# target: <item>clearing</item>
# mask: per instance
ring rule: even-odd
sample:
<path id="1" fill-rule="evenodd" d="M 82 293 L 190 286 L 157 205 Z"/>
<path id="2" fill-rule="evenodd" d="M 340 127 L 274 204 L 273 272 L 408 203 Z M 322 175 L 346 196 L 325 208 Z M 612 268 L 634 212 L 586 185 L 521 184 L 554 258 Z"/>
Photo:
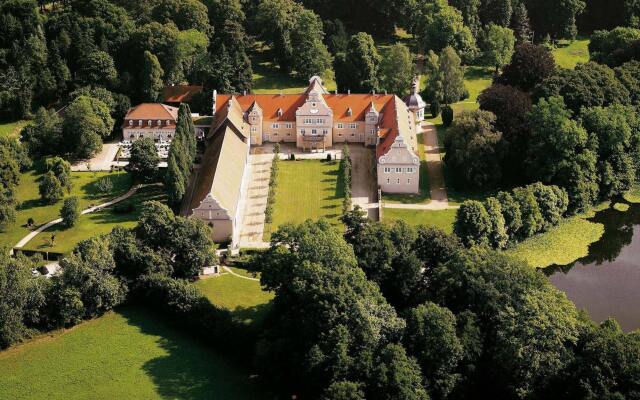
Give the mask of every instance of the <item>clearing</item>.
<path id="1" fill-rule="evenodd" d="M 146 201 L 156 200 L 162 202 L 166 201 L 164 188 L 157 186 L 148 186 L 140 189 L 128 199 L 117 204 L 92 213 L 81 215 L 73 227 L 67 228 L 60 224 L 54 226 L 39 234 L 24 246 L 23 250 L 30 250 L 47 251 L 61 253 L 69 253 L 81 241 L 91 237 L 111 232 L 114 227 L 119 226 L 127 228 L 136 227 L 141 210 L 141 205 Z M 49 242 L 52 234 L 56 236 L 55 242 L 52 247 Z"/>
<path id="2" fill-rule="evenodd" d="M 71 329 L 48 334 L 0 353 L 0 398 L 7 399 L 53 400 L 92 399 L 188 399 L 193 400 L 214 398 L 237 400 L 265 398 L 251 381 L 249 371 L 242 366 L 231 363 L 204 344 L 194 340 L 145 308 L 125 307 L 118 311 L 109 313 L 100 318 L 85 322 Z"/>
<path id="3" fill-rule="evenodd" d="M 273 222 L 265 227 L 265 241 L 269 241 L 271 232 L 276 230 L 280 226 L 286 223 L 299 224 L 308 219 L 316 220 L 320 218 L 327 218 L 334 226 L 342 226 L 339 220 L 342 210 L 342 204 L 344 197 L 344 183 L 339 174 L 339 161 L 300 160 L 298 161 L 280 161 L 279 166 L 273 216 Z"/>
<path id="4" fill-rule="evenodd" d="M 553 51 L 553 54 L 557 65 L 562 68 L 573 69 L 579 63 L 585 63 L 589 61 L 589 53 L 588 46 L 591 39 L 585 38 L 579 38 L 574 41 L 560 41 L 557 46 Z"/>
<path id="5" fill-rule="evenodd" d="M 27 226 L 27 220 L 32 217 L 35 222 L 35 226 L 39 226 L 54 219 L 59 218 L 59 212 L 63 204 L 62 200 L 53 205 L 42 203 L 37 187 L 43 175 L 35 170 L 30 170 L 21 174 L 20 183 L 17 189 L 17 199 L 20 204 L 17 211 L 16 221 L 0 230 L 0 243 L 13 246 L 31 231 Z M 73 188 L 69 196 L 79 196 L 82 210 L 92 205 L 96 205 L 124 194 L 131 186 L 131 177 L 128 173 L 118 172 L 71 172 Z M 109 193 L 101 193 L 98 189 L 96 184 L 101 178 L 109 176 L 114 187 Z"/>
<path id="6" fill-rule="evenodd" d="M 457 211 L 456 209 L 436 210 L 413 210 L 401 209 L 383 208 L 383 219 L 386 223 L 390 223 L 396 220 L 402 220 L 410 225 L 415 226 L 424 225 L 439 228 L 449 234 L 453 232 L 453 225 Z"/>
<path id="7" fill-rule="evenodd" d="M 24 126 L 26 126 L 29 121 L 23 120 L 13 122 L 5 123 L 0 123 L 0 137 L 17 137 Z"/>

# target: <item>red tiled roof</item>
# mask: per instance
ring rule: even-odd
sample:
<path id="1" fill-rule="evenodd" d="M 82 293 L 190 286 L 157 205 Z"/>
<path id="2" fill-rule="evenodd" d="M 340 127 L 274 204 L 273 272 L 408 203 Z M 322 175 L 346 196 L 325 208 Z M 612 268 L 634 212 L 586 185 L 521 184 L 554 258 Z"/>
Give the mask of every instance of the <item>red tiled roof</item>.
<path id="1" fill-rule="evenodd" d="M 202 92 L 203 87 L 198 85 L 174 85 L 170 86 L 164 86 L 162 96 L 163 102 L 172 103 L 177 103 L 186 102 L 190 101 L 194 94 Z"/>
<path id="2" fill-rule="evenodd" d="M 255 101 L 262 110 L 264 120 L 269 121 L 295 121 L 296 117 L 296 112 L 299 107 L 304 104 L 306 97 L 304 94 L 288 94 L 284 95 L 276 94 L 249 94 L 247 95 L 241 95 L 236 97 L 244 112 L 246 112 Z M 278 116 L 277 110 L 282 108 L 282 115 Z"/>
<path id="3" fill-rule="evenodd" d="M 142 103 L 128 110 L 123 122 L 123 128 L 133 129 L 136 128 L 159 128 L 163 129 L 168 128 L 175 128 L 178 115 L 178 108 L 169 106 L 159 103 Z M 161 126 L 157 126 L 157 121 L 159 120 L 163 121 Z M 152 120 L 152 124 L 148 125 L 148 120 Z M 132 119 L 133 125 L 128 124 Z M 142 125 L 137 124 L 141 119 Z M 168 120 L 170 124 L 166 124 Z"/>
<path id="4" fill-rule="evenodd" d="M 347 122 L 364 121 L 366 112 L 368 111 L 372 101 L 377 111 L 380 111 L 393 99 L 394 95 L 366 94 L 328 94 L 323 97 L 334 113 L 334 120 L 340 122 Z M 352 111 L 351 116 L 347 115 L 347 111 L 350 107 Z"/>

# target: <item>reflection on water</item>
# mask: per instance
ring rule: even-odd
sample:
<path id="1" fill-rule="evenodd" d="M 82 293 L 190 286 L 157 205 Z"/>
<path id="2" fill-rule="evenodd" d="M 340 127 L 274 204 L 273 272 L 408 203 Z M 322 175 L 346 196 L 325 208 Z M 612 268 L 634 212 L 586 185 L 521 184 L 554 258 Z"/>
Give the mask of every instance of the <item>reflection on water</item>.
<path id="1" fill-rule="evenodd" d="M 559 289 L 564 291 L 577 307 L 586 310 L 594 320 L 599 322 L 609 317 L 614 317 L 626 332 L 640 327 L 640 205 L 632 205 L 626 213 L 610 209 L 600 212 L 591 220 L 605 225 L 605 233 L 599 241 L 590 246 L 589 255 L 567 266 L 556 266 L 545 269 L 551 282 Z"/>

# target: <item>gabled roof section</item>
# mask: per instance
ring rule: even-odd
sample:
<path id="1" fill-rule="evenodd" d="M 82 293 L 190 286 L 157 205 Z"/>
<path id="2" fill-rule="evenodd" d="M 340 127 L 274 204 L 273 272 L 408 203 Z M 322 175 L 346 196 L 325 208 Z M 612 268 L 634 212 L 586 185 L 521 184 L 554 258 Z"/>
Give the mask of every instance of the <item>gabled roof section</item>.
<path id="1" fill-rule="evenodd" d="M 204 86 L 194 85 L 170 85 L 164 87 L 162 94 L 163 102 L 174 103 L 178 103 L 187 102 L 191 100 L 194 94 L 202 92 Z"/>
<path id="2" fill-rule="evenodd" d="M 243 110 L 247 111 L 254 102 L 262 109 L 263 119 L 267 121 L 295 121 L 296 117 L 296 110 L 305 103 L 306 96 L 303 94 L 289 94 L 285 95 L 277 94 L 247 94 L 249 95 L 238 96 L 237 100 Z M 278 115 L 278 109 L 282 109 L 282 115 Z"/>
<path id="3" fill-rule="evenodd" d="M 207 196 L 211 195 L 221 207 L 226 210 L 231 219 L 235 216 L 239 202 L 243 176 L 248 156 L 248 145 L 245 141 L 242 131 L 235 126 L 230 120 L 226 120 L 214 133 L 207 145 L 202 161 L 202 167 L 198 176 L 191 204 L 191 210 L 198 208 Z"/>
<path id="4" fill-rule="evenodd" d="M 305 91 L 304 94 L 308 94 L 313 91 L 314 91 L 320 94 L 328 94 L 329 92 L 324 88 L 322 79 L 319 76 L 315 75 L 310 78 L 308 87 Z"/>
<path id="5" fill-rule="evenodd" d="M 380 157 L 388 152 L 398 135 L 402 135 L 404 141 L 410 150 L 415 153 L 417 144 L 413 130 L 413 126 L 412 117 L 407 107 L 397 96 L 393 96 L 393 100 L 389 102 L 383 111 L 383 118 L 380 124 L 382 129 L 388 130 L 384 137 L 378 145 L 376 149 L 376 158 Z"/>
<path id="6" fill-rule="evenodd" d="M 391 95 L 371 94 L 329 94 L 324 96 L 324 98 L 328 105 L 333 111 L 335 121 L 340 122 L 347 122 L 364 121 L 366 114 L 372 103 L 377 110 L 382 110 L 395 96 Z M 353 112 L 349 116 L 347 112 L 350 107 Z"/>
<path id="7" fill-rule="evenodd" d="M 140 120 L 166 120 L 168 119 L 176 121 L 178 117 L 178 108 L 159 103 L 142 103 L 128 110 L 125 119 Z"/>

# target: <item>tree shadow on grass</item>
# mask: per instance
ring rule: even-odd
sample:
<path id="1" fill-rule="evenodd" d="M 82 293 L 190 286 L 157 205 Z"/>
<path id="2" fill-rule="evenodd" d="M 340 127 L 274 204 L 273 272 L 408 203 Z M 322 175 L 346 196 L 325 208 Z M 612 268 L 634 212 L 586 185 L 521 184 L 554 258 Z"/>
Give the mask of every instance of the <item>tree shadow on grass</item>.
<path id="1" fill-rule="evenodd" d="M 161 316 L 146 308 L 138 307 L 125 307 L 118 312 L 125 317 L 129 323 L 139 328 L 143 334 L 158 336 L 158 344 L 167 354 L 161 357 L 157 357 L 146 362 L 143 367 L 144 371 L 152 380 L 155 385 L 157 393 L 163 398 L 195 400 L 206 399 L 264 399 L 269 398 L 259 392 L 257 385 L 252 381 L 250 372 L 246 366 L 235 363 L 228 358 L 222 356 L 211 349 L 212 344 L 203 343 L 172 326 Z"/>

